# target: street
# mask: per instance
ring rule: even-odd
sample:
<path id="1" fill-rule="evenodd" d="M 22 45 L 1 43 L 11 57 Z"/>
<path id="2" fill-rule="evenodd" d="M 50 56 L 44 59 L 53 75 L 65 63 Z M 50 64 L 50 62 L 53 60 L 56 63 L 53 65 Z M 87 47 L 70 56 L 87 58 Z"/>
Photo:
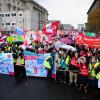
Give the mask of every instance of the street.
<path id="1" fill-rule="evenodd" d="M 58 85 L 55 83 L 51 81 L 47 81 L 46 79 L 36 78 L 29 78 L 26 80 L 19 82 L 18 82 L 14 79 L 15 78 L 10 76 L 4 75 L 0 75 L 0 100 L 95 100 L 95 96 L 97 99 L 98 97 L 97 95 L 92 93 L 93 92 L 87 91 L 89 92 L 85 95 L 79 92 L 79 90 L 75 87 L 70 87 L 67 85 Z"/>

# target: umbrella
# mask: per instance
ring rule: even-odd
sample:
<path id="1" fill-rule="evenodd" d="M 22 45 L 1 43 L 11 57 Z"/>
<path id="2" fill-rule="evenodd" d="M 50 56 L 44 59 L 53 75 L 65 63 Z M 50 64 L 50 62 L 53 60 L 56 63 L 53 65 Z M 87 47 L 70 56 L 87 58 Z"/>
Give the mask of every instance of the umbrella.
<path id="1" fill-rule="evenodd" d="M 65 44 L 59 41 L 58 40 L 55 44 L 55 48 L 59 48 L 63 45 Z"/>
<path id="2" fill-rule="evenodd" d="M 72 51 L 76 51 L 76 48 L 73 47 L 69 45 L 63 44 L 65 45 L 63 45 L 59 48 L 67 49 L 71 49 Z"/>
<path id="3" fill-rule="evenodd" d="M 63 42 L 65 44 L 73 44 L 73 43 L 72 39 L 68 38 L 62 38 L 61 37 L 60 42 Z"/>
<path id="4" fill-rule="evenodd" d="M 8 36 L 4 36 L 0 39 L 2 40 L 6 38 Z"/>
<path id="5" fill-rule="evenodd" d="M 12 42 L 16 39 L 12 36 L 9 36 L 6 38 L 6 42 Z"/>
<path id="6" fill-rule="evenodd" d="M 22 42 L 23 40 L 22 36 L 18 35 L 15 36 L 15 41 L 19 41 Z"/>

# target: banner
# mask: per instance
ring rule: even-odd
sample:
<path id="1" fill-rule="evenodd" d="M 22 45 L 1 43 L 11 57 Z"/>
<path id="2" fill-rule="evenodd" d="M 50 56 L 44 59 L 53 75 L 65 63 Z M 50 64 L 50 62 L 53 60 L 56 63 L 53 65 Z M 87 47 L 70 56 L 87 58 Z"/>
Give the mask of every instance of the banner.
<path id="1" fill-rule="evenodd" d="M 24 52 L 25 61 L 26 75 L 29 76 L 33 76 L 42 77 L 46 77 L 47 75 L 47 70 L 45 70 L 44 66 L 43 68 L 43 63 L 46 57 L 50 56 L 50 53 L 42 54 L 38 54 L 27 51 Z"/>
<path id="2" fill-rule="evenodd" d="M 5 74 L 9 74 L 13 73 L 14 75 L 14 69 L 13 60 L 12 53 L 0 53 L 0 73 Z"/>

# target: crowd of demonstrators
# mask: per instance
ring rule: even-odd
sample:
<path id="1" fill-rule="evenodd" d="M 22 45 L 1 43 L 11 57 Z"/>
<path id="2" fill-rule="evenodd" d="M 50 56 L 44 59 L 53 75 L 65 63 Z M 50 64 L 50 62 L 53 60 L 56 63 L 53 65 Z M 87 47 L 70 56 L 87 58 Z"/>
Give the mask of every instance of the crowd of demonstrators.
<path id="1" fill-rule="evenodd" d="M 56 61 L 57 71 L 56 80 L 58 84 L 58 82 L 63 83 L 61 82 L 66 83 L 65 80 L 68 79 L 68 75 L 67 77 L 65 73 L 67 70 L 69 73 L 69 86 L 73 84 L 74 82 L 75 86 L 79 86 L 79 90 L 84 89 L 85 93 L 87 92 L 88 83 L 92 88 L 97 88 L 97 83 L 99 82 L 97 82 L 100 77 L 100 49 L 95 49 L 85 48 L 83 45 L 82 48 L 77 47 L 77 51 L 75 52 L 70 51 L 70 50 L 67 52 L 63 50 L 60 49 L 57 53 L 56 59 L 55 57 Z"/>
<path id="2" fill-rule="evenodd" d="M 85 46 L 79 45 L 81 46 L 76 46 L 77 50 L 74 52 L 71 50 L 58 49 L 54 48 L 53 50 L 55 57 L 53 58 L 54 60 L 54 66 L 56 66 L 56 83 L 62 83 L 66 84 L 67 80 L 68 81 L 68 85 L 70 86 L 74 83 L 79 89 L 80 90 L 84 90 L 85 93 L 87 93 L 87 91 L 88 87 L 89 87 L 95 90 L 96 89 L 98 88 L 98 83 L 99 85 L 98 81 L 100 80 L 100 49 L 98 49 L 86 48 Z M 50 70 L 50 65 L 49 68 Z M 48 74 L 50 74 L 49 72 Z M 52 67 L 51 68 L 52 70 Z"/>
<path id="3" fill-rule="evenodd" d="M 67 84 L 68 81 L 68 85 L 71 86 L 74 82 L 75 86 L 79 87 L 79 90 L 84 90 L 86 94 L 87 93 L 87 89 L 89 85 L 92 88 L 97 89 L 98 84 L 97 84 L 100 79 L 100 49 L 98 49 L 86 48 L 85 46 L 81 45 L 77 45 L 75 46 L 77 50 L 74 52 L 70 49 L 68 50 L 60 48 L 58 49 L 55 48 L 54 43 L 45 43 L 35 42 L 31 44 L 30 43 L 31 48 L 26 48 L 26 50 L 32 52 L 41 54 L 50 53 L 52 55 L 45 59 L 45 60 L 44 64 L 43 64 L 48 71 L 47 79 L 51 79 L 52 73 L 53 68 L 56 66 L 56 79 L 55 77 L 56 83 L 62 83 Z M 23 72 L 25 76 L 25 68 L 23 67 L 25 63 L 23 56 L 23 49 L 19 48 L 19 44 L 11 43 L 13 44 L 7 44 L 9 45 L 0 47 L 0 52 L 7 53 L 13 53 L 14 69 L 16 73 L 15 73 L 17 76 L 19 72 L 20 74 L 19 70 Z"/>

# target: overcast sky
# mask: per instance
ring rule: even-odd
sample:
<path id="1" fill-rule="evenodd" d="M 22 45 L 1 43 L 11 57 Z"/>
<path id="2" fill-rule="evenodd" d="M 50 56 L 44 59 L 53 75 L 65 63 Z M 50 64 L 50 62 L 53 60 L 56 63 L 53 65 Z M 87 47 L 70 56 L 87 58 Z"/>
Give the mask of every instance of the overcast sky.
<path id="1" fill-rule="evenodd" d="M 85 24 L 83 23 L 87 22 L 87 12 L 89 9 L 94 0 L 34 0 L 36 1 L 41 5 L 47 9 L 49 14 L 49 20 L 61 20 L 61 23 L 66 24 L 71 24 L 75 27 L 77 27 L 77 24 Z"/>

